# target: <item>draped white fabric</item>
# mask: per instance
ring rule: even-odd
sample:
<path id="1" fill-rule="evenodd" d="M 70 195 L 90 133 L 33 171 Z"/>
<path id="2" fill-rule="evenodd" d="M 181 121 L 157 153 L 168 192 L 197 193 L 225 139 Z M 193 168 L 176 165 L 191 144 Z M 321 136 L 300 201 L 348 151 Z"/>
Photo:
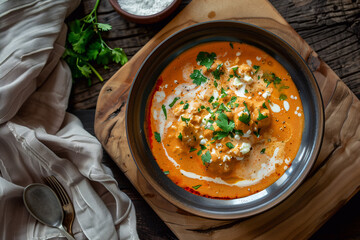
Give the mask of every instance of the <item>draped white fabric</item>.
<path id="1" fill-rule="evenodd" d="M 77 118 L 66 112 L 71 88 L 71 74 L 67 65 L 61 60 L 66 36 L 66 26 L 63 21 L 79 4 L 79 0 L 0 0 L 0 214 L 0 239 L 65 239 L 58 229 L 48 227 L 38 222 L 28 214 L 22 200 L 23 187 L 35 182 L 43 182 L 42 178 L 51 175 L 56 176 L 66 189 L 72 199 L 76 214 L 73 230 L 76 239 L 138 239 L 136 228 L 135 209 L 129 198 L 117 188 L 117 183 L 101 163 L 102 149 L 97 139 L 85 131 Z"/>

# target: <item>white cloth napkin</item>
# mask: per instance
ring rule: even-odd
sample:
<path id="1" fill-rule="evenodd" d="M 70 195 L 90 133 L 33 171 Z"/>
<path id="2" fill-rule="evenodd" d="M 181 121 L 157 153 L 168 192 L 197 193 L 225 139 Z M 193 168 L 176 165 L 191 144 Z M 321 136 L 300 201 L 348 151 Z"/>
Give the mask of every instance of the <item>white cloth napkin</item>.
<path id="1" fill-rule="evenodd" d="M 26 210 L 22 201 L 23 188 L 31 183 L 42 182 L 42 178 L 53 174 L 63 184 L 72 199 L 76 214 L 73 230 L 76 239 L 138 239 L 136 228 L 135 209 L 129 198 L 118 189 L 116 182 L 101 163 L 102 151 L 100 142 L 84 130 L 79 120 L 74 116 L 66 112 L 72 82 L 69 67 L 61 60 L 66 36 L 66 26 L 63 21 L 78 5 L 80 1 L 68 0 L 0 0 L 0 214 L 0 239 L 63 239 L 63 235 L 57 229 L 48 227 L 36 221 Z"/>

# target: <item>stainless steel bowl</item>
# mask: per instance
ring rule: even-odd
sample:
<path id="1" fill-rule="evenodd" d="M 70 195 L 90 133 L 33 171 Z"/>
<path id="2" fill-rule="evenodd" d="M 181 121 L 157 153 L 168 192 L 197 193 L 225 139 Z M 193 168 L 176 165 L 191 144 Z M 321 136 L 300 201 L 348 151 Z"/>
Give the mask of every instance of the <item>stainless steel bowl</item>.
<path id="1" fill-rule="evenodd" d="M 163 197 L 178 207 L 194 214 L 215 219 L 231 219 L 251 216 L 267 210 L 281 202 L 293 192 L 302 182 L 310 170 L 318 155 L 322 141 L 324 126 L 324 117 L 322 100 L 318 86 L 312 73 L 302 58 L 293 48 L 280 38 L 268 31 L 250 24 L 236 21 L 212 21 L 194 25 L 177 32 L 158 45 L 145 60 L 139 70 L 134 80 L 128 100 L 126 118 L 126 127 L 129 145 L 137 166 L 144 177 Z M 290 74 L 299 91 L 304 111 L 305 121 L 301 146 L 290 168 L 273 184 L 264 190 L 247 197 L 230 200 L 222 200 L 212 199 L 195 195 L 181 188 L 172 182 L 161 170 L 157 164 L 146 141 L 144 125 L 146 104 L 151 91 L 163 69 L 177 56 L 193 46 L 210 41 L 221 41 L 244 42 L 255 46 L 263 50 L 273 57 L 285 67 Z"/>

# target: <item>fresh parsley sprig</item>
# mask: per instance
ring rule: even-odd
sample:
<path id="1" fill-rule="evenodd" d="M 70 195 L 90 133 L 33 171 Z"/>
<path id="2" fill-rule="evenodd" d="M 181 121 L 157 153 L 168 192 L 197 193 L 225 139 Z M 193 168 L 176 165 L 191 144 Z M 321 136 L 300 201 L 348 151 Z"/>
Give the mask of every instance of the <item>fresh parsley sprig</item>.
<path id="1" fill-rule="evenodd" d="M 91 74 L 93 73 L 98 77 L 101 82 L 103 79 L 97 70 L 92 66 L 96 63 L 104 66 L 105 70 L 111 62 L 119 63 L 123 65 L 128 61 L 127 57 L 122 48 L 110 48 L 102 38 L 101 33 L 102 32 L 111 30 L 111 25 L 103 23 L 99 23 L 96 12 L 101 0 L 97 0 L 93 10 L 88 15 L 83 18 L 74 20 L 68 23 L 68 33 L 66 43 L 66 48 L 63 57 L 68 64 L 72 72 L 73 80 L 80 79 L 88 79 L 89 86 L 91 83 Z"/>

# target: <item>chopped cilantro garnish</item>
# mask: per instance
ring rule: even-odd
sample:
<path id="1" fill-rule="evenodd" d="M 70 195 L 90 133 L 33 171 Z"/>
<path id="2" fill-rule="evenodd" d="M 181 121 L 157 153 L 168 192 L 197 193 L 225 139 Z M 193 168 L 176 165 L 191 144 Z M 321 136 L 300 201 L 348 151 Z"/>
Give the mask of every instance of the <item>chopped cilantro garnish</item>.
<path id="1" fill-rule="evenodd" d="M 244 135 L 243 131 L 241 130 L 234 130 L 234 133 L 239 135 L 242 136 Z"/>
<path id="2" fill-rule="evenodd" d="M 214 80 L 214 86 L 217 87 L 218 87 L 218 84 L 216 80 Z"/>
<path id="3" fill-rule="evenodd" d="M 229 43 L 231 48 L 233 49 L 233 43 L 231 42 Z"/>
<path id="4" fill-rule="evenodd" d="M 199 150 L 197 153 L 198 157 L 199 156 L 202 154 L 202 150 Z"/>
<path id="5" fill-rule="evenodd" d="M 228 95 L 224 89 L 225 88 L 221 88 L 221 94 L 222 94 L 220 98 L 223 98 L 227 96 Z"/>
<path id="6" fill-rule="evenodd" d="M 220 103 L 219 102 L 216 102 L 212 103 L 213 108 L 215 109 Z"/>
<path id="7" fill-rule="evenodd" d="M 200 65 L 204 66 L 208 69 L 210 68 L 213 63 L 215 58 L 216 58 L 216 54 L 212 52 L 213 53 L 203 52 L 199 52 L 199 54 L 197 56 L 196 61 L 199 62 Z"/>
<path id="8" fill-rule="evenodd" d="M 255 74 L 259 71 L 260 67 L 261 66 L 255 65 L 253 65 L 253 67 L 255 70 Z"/>
<path id="9" fill-rule="evenodd" d="M 179 97 L 175 97 L 174 99 L 169 105 L 170 108 L 174 106 L 174 105 L 180 98 Z"/>
<path id="10" fill-rule="evenodd" d="M 267 148 L 263 148 L 260 152 L 262 154 L 264 154 L 266 149 Z"/>
<path id="11" fill-rule="evenodd" d="M 165 105 L 163 103 L 162 108 L 163 112 L 166 120 L 167 120 L 167 113 Z"/>
<path id="12" fill-rule="evenodd" d="M 214 96 L 211 96 L 209 100 L 207 101 L 210 103 L 214 100 Z"/>
<path id="13" fill-rule="evenodd" d="M 249 93 L 247 89 L 245 89 L 245 93 Z"/>
<path id="14" fill-rule="evenodd" d="M 180 104 L 184 104 L 184 101 L 181 101 Z"/>
<path id="15" fill-rule="evenodd" d="M 213 135 L 213 139 L 216 140 L 220 140 L 228 136 L 229 134 L 228 132 L 218 131 L 214 131 Z"/>
<path id="16" fill-rule="evenodd" d="M 255 131 L 253 132 L 257 138 L 258 137 L 260 136 L 260 131 L 261 129 L 259 127 L 258 131 Z"/>
<path id="17" fill-rule="evenodd" d="M 205 145 L 200 144 L 201 150 L 203 150 L 207 149 Z"/>
<path id="18" fill-rule="evenodd" d="M 246 124 L 249 124 L 251 117 L 250 118 L 250 113 L 246 104 L 245 101 L 243 103 L 245 107 L 245 112 L 241 114 L 241 116 L 239 118 L 240 121 Z"/>
<path id="19" fill-rule="evenodd" d="M 265 101 L 262 105 L 264 109 L 268 109 L 265 103 Z"/>
<path id="20" fill-rule="evenodd" d="M 206 153 L 201 156 L 202 162 L 204 166 L 206 163 L 210 163 L 211 161 L 211 156 L 210 151 L 207 151 Z"/>
<path id="21" fill-rule="evenodd" d="M 260 112 L 260 108 L 259 111 L 259 115 L 257 119 L 258 121 L 268 118 L 268 116 L 264 115 Z"/>
<path id="22" fill-rule="evenodd" d="M 237 97 L 233 96 L 229 102 L 226 104 L 231 106 L 229 107 L 233 107 L 233 105 L 237 99 Z"/>
<path id="23" fill-rule="evenodd" d="M 200 106 L 201 109 L 205 109 L 205 106 L 203 105 Z"/>
<path id="24" fill-rule="evenodd" d="M 233 149 L 235 147 L 231 142 L 227 142 L 225 145 L 230 149 Z"/>
<path id="25" fill-rule="evenodd" d="M 216 121 L 217 126 L 222 129 L 222 130 L 226 132 L 230 132 L 234 129 L 235 125 L 233 121 L 229 121 L 227 115 L 223 113 L 220 113 Z"/>
<path id="26" fill-rule="evenodd" d="M 239 67 L 236 67 L 232 68 L 234 74 L 237 78 L 241 78 L 241 76 L 236 73 L 236 72 L 238 68 Z"/>
<path id="27" fill-rule="evenodd" d="M 180 132 L 178 136 L 178 140 L 179 138 L 182 142 L 182 133 Z"/>
<path id="28" fill-rule="evenodd" d="M 279 91 L 281 91 L 283 89 L 289 89 L 289 86 L 283 85 L 279 87 Z"/>
<path id="29" fill-rule="evenodd" d="M 160 143 L 161 141 L 161 137 L 159 133 L 158 132 L 154 132 L 154 136 L 156 140 L 156 141 Z"/>
<path id="30" fill-rule="evenodd" d="M 190 118 L 186 118 L 182 116 L 181 115 L 181 120 L 185 122 L 187 125 L 190 120 Z"/>
<path id="31" fill-rule="evenodd" d="M 284 94 L 280 94 L 279 100 L 283 100 L 282 101 L 287 99 L 287 96 Z"/>
<path id="32" fill-rule="evenodd" d="M 189 152 L 192 152 L 198 150 L 195 148 L 191 147 Z"/>
<path id="33" fill-rule="evenodd" d="M 221 75 L 225 74 L 223 73 L 225 72 L 221 71 L 221 67 L 223 66 L 222 62 L 221 64 L 219 64 L 215 70 L 215 71 L 212 72 L 212 74 L 216 80 L 219 80 Z"/>
<path id="34" fill-rule="evenodd" d="M 192 188 L 196 190 L 202 186 L 203 185 L 195 185 L 197 186 L 192 186 Z"/>
<path id="35" fill-rule="evenodd" d="M 226 107 L 224 103 L 221 103 L 220 107 L 218 108 L 217 113 L 220 113 L 224 111 L 228 112 L 232 112 L 231 111 L 230 109 Z"/>
<path id="36" fill-rule="evenodd" d="M 205 129 L 208 129 L 214 131 L 215 130 L 213 125 L 211 124 L 212 125 L 207 125 L 206 124 Z"/>
<path id="37" fill-rule="evenodd" d="M 189 105 L 189 103 L 186 103 L 183 108 L 184 110 L 188 109 Z"/>
<path id="38" fill-rule="evenodd" d="M 195 69 L 191 75 L 190 76 L 191 79 L 193 79 L 193 83 L 194 83 L 198 86 L 202 85 L 201 84 L 206 82 L 207 80 L 207 78 L 202 74 L 200 70 Z"/>
<path id="39" fill-rule="evenodd" d="M 169 171 L 164 171 L 163 173 L 166 175 L 170 174 L 169 173 Z"/>
<path id="40" fill-rule="evenodd" d="M 272 82 L 276 88 L 276 85 L 281 83 L 282 80 L 273 73 L 269 74 L 270 73 L 264 73 L 264 82 L 268 84 L 267 85 L 266 87 L 268 87 Z"/>

